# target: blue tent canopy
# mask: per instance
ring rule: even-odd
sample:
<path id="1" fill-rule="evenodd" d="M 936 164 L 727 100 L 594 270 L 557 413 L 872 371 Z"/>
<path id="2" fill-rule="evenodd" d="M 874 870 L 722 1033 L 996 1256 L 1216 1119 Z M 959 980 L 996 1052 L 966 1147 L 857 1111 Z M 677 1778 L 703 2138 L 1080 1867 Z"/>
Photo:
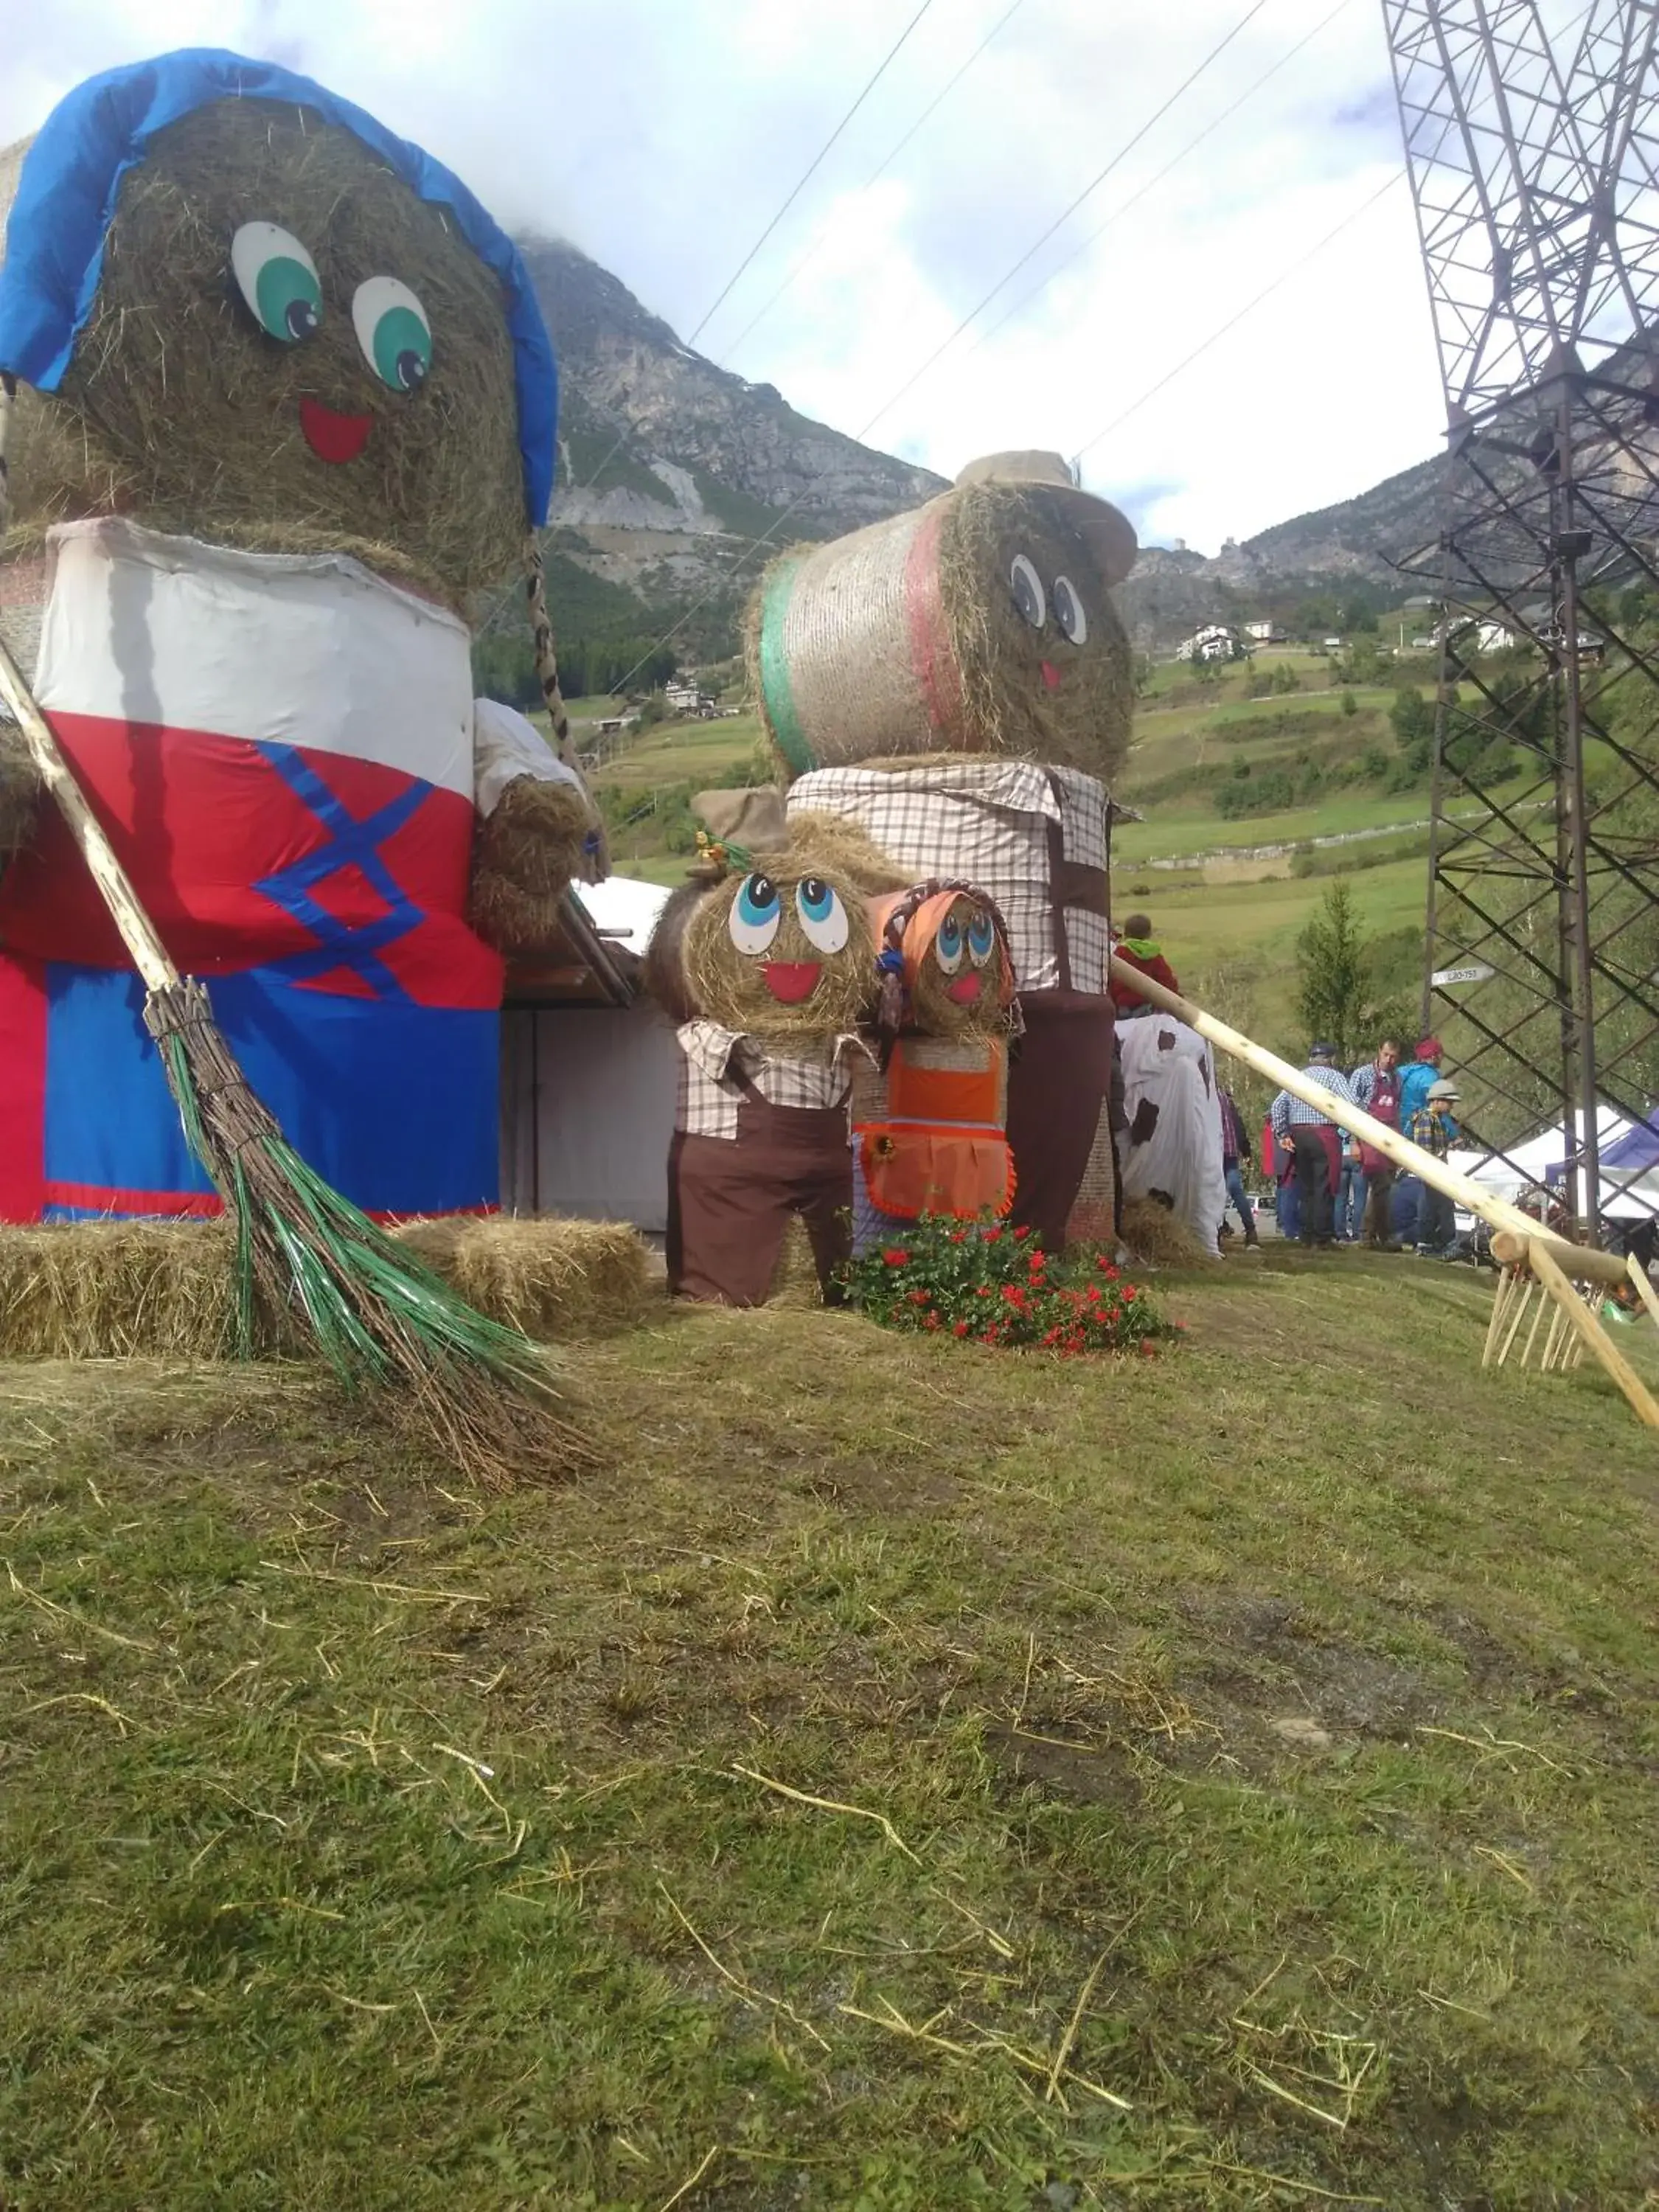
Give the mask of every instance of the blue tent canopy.
<path id="1" fill-rule="evenodd" d="M 1659 1165 L 1659 1121 L 1652 1118 L 1634 1124 L 1626 1133 L 1599 1152 L 1602 1170 L 1617 1170 L 1622 1175 L 1642 1172 Z"/>
<path id="2" fill-rule="evenodd" d="M 0 368 L 47 392 L 57 390 L 95 300 L 108 228 L 121 179 L 143 156 L 154 135 L 202 106 L 226 98 L 258 98 L 306 106 L 356 136 L 423 199 L 451 211 L 468 243 L 501 282 L 514 355 L 519 434 L 528 521 L 544 523 L 552 487 L 557 398 L 555 356 L 526 269 L 516 248 L 459 179 L 414 144 L 398 137 L 362 109 L 285 68 L 217 50 L 187 49 L 104 73 L 81 84 L 54 108 L 25 157 L 7 230 L 7 251 L 0 272 Z"/>

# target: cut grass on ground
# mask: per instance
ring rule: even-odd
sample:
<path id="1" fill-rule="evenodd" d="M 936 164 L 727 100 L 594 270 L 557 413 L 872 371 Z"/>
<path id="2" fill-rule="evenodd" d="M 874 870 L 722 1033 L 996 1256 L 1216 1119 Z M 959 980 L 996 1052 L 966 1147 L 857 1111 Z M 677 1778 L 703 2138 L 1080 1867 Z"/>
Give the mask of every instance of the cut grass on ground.
<path id="1" fill-rule="evenodd" d="M 0 1378 L 0 2191 L 11 2212 L 908 2212 L 1052 2207 L 1639 2207 L 1659 2184 L 1658 1671 L 1653 1444 L 1597 1378 L 1479 1375 L 1483 1285 L 1407 1261 L 1286 1257 L 1170 1288 L 1191 1335 L 1167 1358 L 1066 1364 L 886 1338 L 852 1316 L 687 1312 L 580 1358 L 613 1428 L 615 1471 L 586 1486 L 488 1501 L 410 1464 L 302 1372 L 13 1366 Z"/>

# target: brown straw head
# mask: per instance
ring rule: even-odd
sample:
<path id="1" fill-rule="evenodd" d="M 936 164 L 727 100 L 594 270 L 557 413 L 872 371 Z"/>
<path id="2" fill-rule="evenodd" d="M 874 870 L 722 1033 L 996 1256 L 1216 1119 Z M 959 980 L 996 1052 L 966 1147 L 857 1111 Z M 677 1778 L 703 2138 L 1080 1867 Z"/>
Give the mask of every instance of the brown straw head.
<path id="1" fill-rule="evenodd" d="M 871 902 L 872 921 L 877 937 L 881 982 L 878 1028 L 888 1041 L 904 1030 L 943 1039 L 1007 1036 L 1018 1024 L 1013 963 L 1003 919 L 994 902 L 976 886 L 954 879 L 935 879 Z"/>
<path id="2" fill-rule="evenodd" d="M 15 518 L 39 525 L 118 511 L 149 526 L 254 550 L 345 551 L 455 602 L 511 574 L 522 555 L 526 522 L 512 346 L 498 280 L 437 207 L 424 203 L 350 132 L 294 105 L 243 98 L 211 102 L 157 132 L 118 186 L 93 307 L 57 394 L 21 393 L 11 460 Z M 300 242 L 321 280 L 322 318 L 303 343 L 282 343 L 261 328 L 233 276 L 230 244 L 243 224 L 272 223 Z M 430 368 L 415 389 L 390 388 L 370 367 L 354 325 L 356 288 L 383 276 L 410 289 L 431 328 Z"/>
<path id="3" fill-rule="evenodd" d="M 850 880 L 817 874 L 790 854 L 756 857 L 750 867 L 708 889 L 689 907 L 679 947 L 680 1002 L 722 1026 L 787 1048 L 825 1044 L 857 1029 L 876 991 L 875 947 L 865 902 Z"/>

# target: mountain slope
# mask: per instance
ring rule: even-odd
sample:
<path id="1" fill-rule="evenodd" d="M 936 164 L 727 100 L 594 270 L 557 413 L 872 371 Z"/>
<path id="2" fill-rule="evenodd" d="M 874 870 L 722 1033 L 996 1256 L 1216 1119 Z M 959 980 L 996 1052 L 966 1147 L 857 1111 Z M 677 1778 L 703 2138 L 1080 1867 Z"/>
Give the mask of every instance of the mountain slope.
<path id="1" fill-rule="evenodd" d="M 830 538 L 921 502 L 945 487 L 943 478 L 888 456 L 797 413 L 770 385 L 751 385 L 688 348 L 616 277 L 563 240 L 532 238 L 519 241 L 559 356 L 562 384 L 559 471 L 551 520 L 556 545 L 595 575 L 635 590 L 651 610 L 661 611 L 709 590 L 727 622 L 765 557 L 744 558 L 758 537 L 781 546 L 805 538 Z"/>

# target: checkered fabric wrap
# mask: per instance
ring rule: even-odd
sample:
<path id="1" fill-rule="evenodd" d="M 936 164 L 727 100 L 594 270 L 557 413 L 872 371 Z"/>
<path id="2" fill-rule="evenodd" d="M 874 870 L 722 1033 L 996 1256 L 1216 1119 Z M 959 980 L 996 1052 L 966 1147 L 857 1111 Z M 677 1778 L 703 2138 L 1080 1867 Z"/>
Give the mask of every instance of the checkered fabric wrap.
<path id="1" fill-rule="evenodd" d="M 788 811 L 830 812 L 856 821 L 896 865 L 922 880 L 936 875 L 963 878 L 982 888 L 996 902 L 1006 921 L 1019 991 L 1051 990 L 1062 983 L 1054 927 L 1048 830 L 1058 820 L 1067 862 L 1106 872 L 1109 867 L 1109 794 L 1101 781 L 1069 768 L 1046 769 L 1027 762 L 969 758 L 904 769 L 837 768 L 813 770 L 797 780 L 788 793 Z M 1073 989 L 1102 994 L 1108 988 L 1109 927 L 1106 916 L 1068 905 L 1066 922 Z"/>
<path id="2" fill-rule="evenodd" d="M 676 1126 L 685 1133 L 735 1140 L 745 1095 L 735 1075 L 745 1074 L 766 1103 L 781 1107 L 817 1109 L 842 1106 L 848 1097 L 851 1080 L 840 1045 L 817 1058 L 781 1056 L 756 1040 L 703 1019 L 684 1024 L 677 1033 L 682 1053 Z"/>

